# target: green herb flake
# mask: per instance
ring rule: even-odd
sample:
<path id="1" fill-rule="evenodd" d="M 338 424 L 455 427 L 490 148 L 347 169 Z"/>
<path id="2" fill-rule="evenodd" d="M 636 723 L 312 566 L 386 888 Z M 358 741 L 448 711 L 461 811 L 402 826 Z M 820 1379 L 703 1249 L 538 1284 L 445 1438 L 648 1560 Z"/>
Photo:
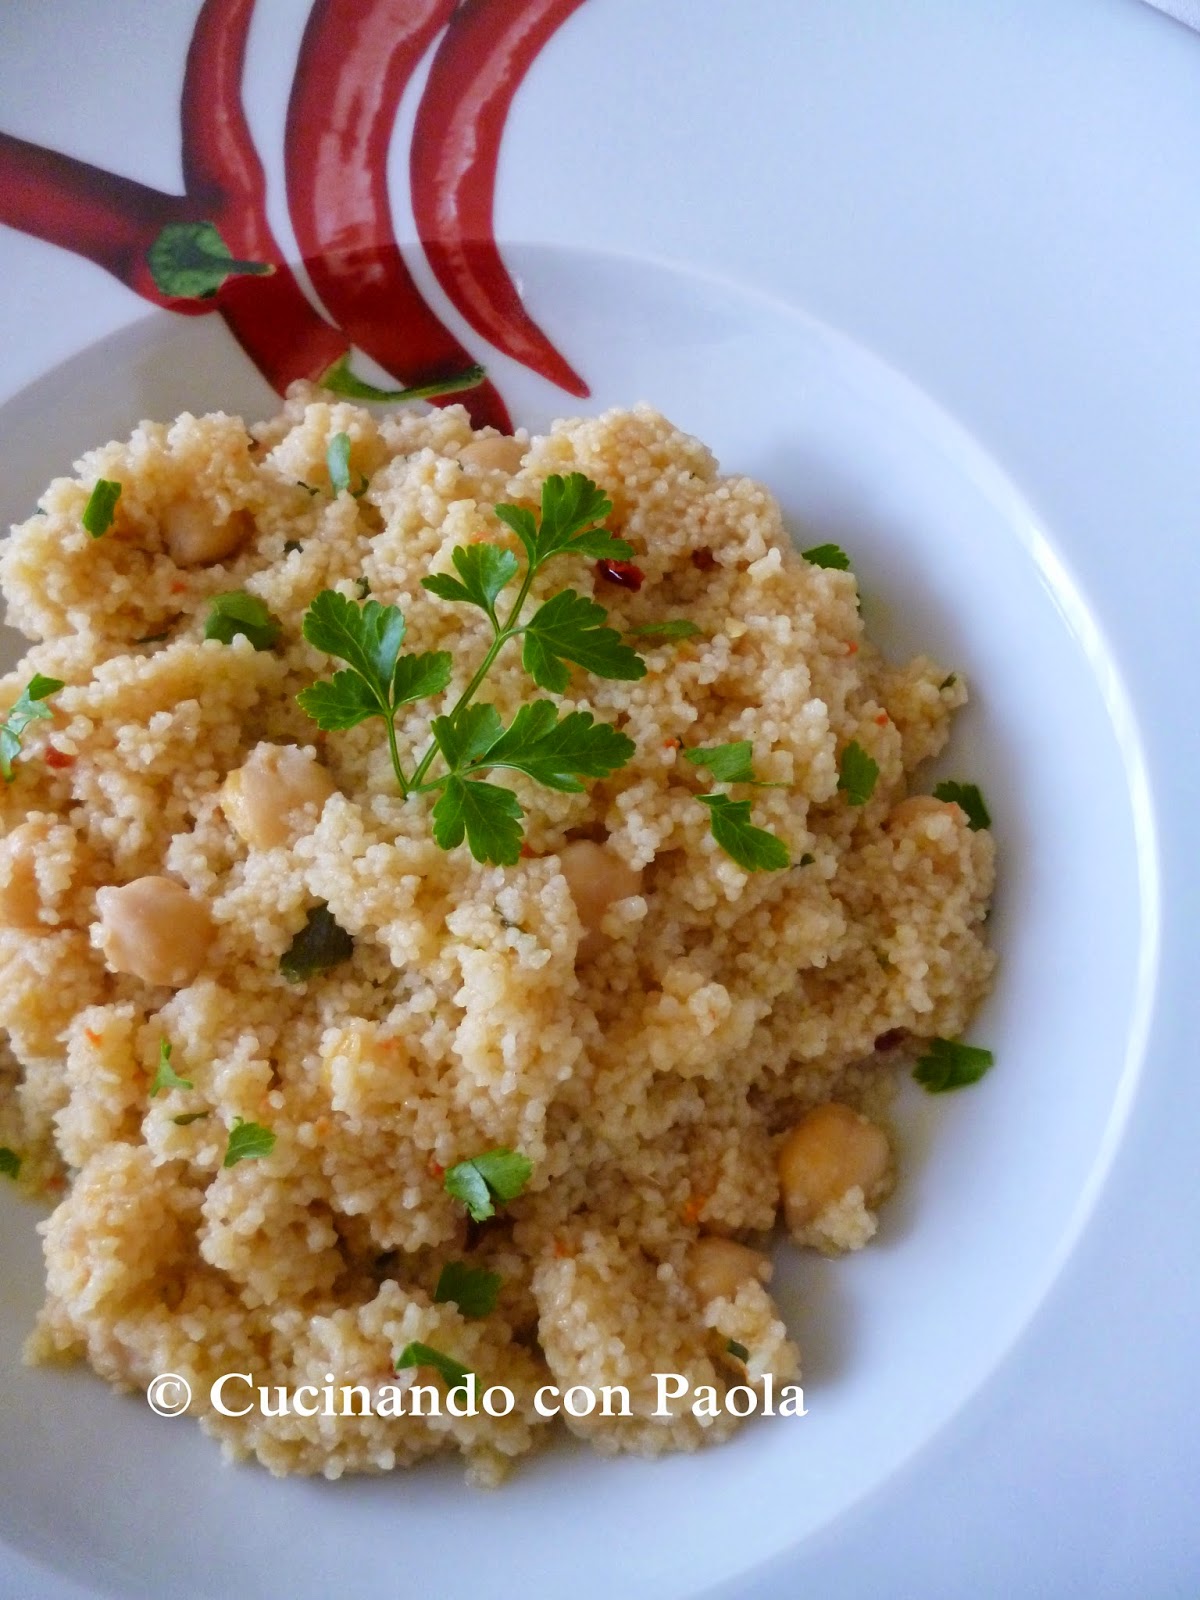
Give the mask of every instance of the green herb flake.
<path id="1" fill-rule="evenodd" d="M 339 432 L 331 438 L 327 447 L 326 460 L 331 486 L 335 496 L 347 491 L 355 498 L 360 498 L 369 486 L 369 480 L 360 473 L 361 482 L 358 488 L 351 488 L 352 480 L 350 466 L 351 442 L 349 433 Z"/>
<path id="2" fill-rule="evenodd" d="M 258 276 L 271 274 L 276 270 L 271 263 L 235 259 L 214 223 L 208 221 L 167 224 L 156 237 L 147 254 L 147 262 L 155 285 L 164 296 L 180 299 L 207 299 L 215 295 L 228 278 L 235 276 Z"/>
<path id="3" fill-rule="evenodd" d="M 946 802 L 957 804 L 967 816 L 969 828 L 973 831 L 990 829 L 991 818 L 978 785 L 946 781 L 936 785 L 933 791 L 934 798 Z"/>
<path id="4" fill-rule="evenodd" d="M 171 1065 L 172 1045 L 166 1038 L 161 1038 L 159 1048 L 159 1059 L 155 1076 L 150 1091 L 150 1097 L 155 1098 L 162 1092 L 178 1089 L 190 1090 L 194 1088 L 194 1083 L 176 1074 Z"/>
<path id="5" fill-rule="evenodd" d="M 433 1296 L 435 1303 L 455 1303 L 466 1318 L 481 1318 L 490 1314 L 495 1308 L 502 1279 L 500 1275 L 481 1268 L 473 1268 L 460 1261 L 446 1263 L 441 1272 Z"/>
<path id="6" fill-rule="evenodd" d="M 470 1391 L 470 1379 L 474 1376 L 471 1369 L 432 1347 L 420 1342 L 410 1342 L 394 1363 L 397 1371 L 418 1367 L 425 1367 L 436 1371 L 445 1383 L 451 1396 L 462 1388 Z"/>
<path id="7" fill-rule="evenodd" d="M 465 1204 L 472 1219 L 477 1222 L 485 1221 L 495 1214 L 495 1200 L 504 1203 L 519 1197 L 532 1174 L 532 1163 L 521 1153 L 500 1147 L 463 1161 L 448 1169 L 444 1178 L 444 1191 Z"/>
<path id="8" fill-rule="evenodd" d="M 701 635 L 702 631 L 698 625 L 687 619 L 666 619 L 658 622 L 649 622 L 629 627 L 624 630 L 626 637 L 634 637 L 656 642 L 670 642 L 687 639 Z"/>
<path id="9" fill-rule="evenodd" d="M 205 630 L 205 638 L 229 645 L 238 635 L 247 637 L 256 651 L 268 651 L 276 644 L 283 627 L 262 600 L 243 591 L 234 591 L 213 596 Z"/>
<path id="10" fill-rule="evenodd" d="M 730 783 L 756 783 L 752 762 L 752 745 L 750 741 L 744 740 L 705 749 L 686 749 L 682 752 L 684 759 L 696 766 L 707 770 L 715 781 Z"/>
<path id="11" fill-rule="evenodd" d="M 11 1149 L 7 1147 L 0 1147 L 0 1174 L 14 1180 L 19 1178 L 21 1167 L 21 1158 Z"/>
<path id="12" fill-rule="evenodd" d="M 783 842 L 775 834 L 752 824 L 750 801 L 734 801 L 724 794 L 695 796 L 698 802 L 706 807 L 710 814 L 710 829 L 715 842 L 745 871 L 782 870 L 790 865 L 789 853 Z"/>
<path id="13" fill-rule="evenodd" d="M 142 637 L 134 641 L 135 645 L 142 646 L 156 644 L 165 641 L 169 636 L 169 631 L 164 631 L 159 633 Z"/>
<path id="14" fill-rule="evenodd" d="M 855 806 L 863 806 L 870 798 L 874 791 L 879 772 L 879 764 L 855 741 L 851 741 L 844 749 L 841 760 L 837 789 L 846 795 L 848 803 Z"/>
<path id="15" fill-rule="evenodd" d="M 33 722 L 52 719 L 53 711 L 46 703 L 49 698 L 65 687 L 63 681 L 36 674 L 0 723 L 0 774 L 7 783 L 14 780 L 13 764 L 21 752 L 23 735 Z"/>
<path id="16" fill-rule="evenodd" d="M 938 1037 L 930 1041 L 927 1053 L 918 1059 L 912 1076 L 931 1093 L 947 1092 L 979 1081 L 994 1063 L 994 1054 L 989 1050 Z"/>
<path id="17" fill-rule="evenodd" d="M 744 1363 L 748 1361 L 750 1352 L 747 1347 L 736 1341 L 731 1339 L 727 1342 L 726 1349 L 727 1353 L 736 1359 Z"/>
<path id="18" fill-rule="evenodd" d="M 957 681 L 957 674 L 952 672 L 939 684 L 939 691 L 943 692 L 953 687 Z"/>
<path id="19" fill-rule="evenodd" d="M 815 864 L 816 858 L 814 854 L 805 852 L 799 859 L 798 866 L 805 867 Z"/>
<path id="20" fill-rule="evenodd" d="M 308 912 L 305 927 L 298 932 L 289 948 L 280 959 L 280 971 L 289 982 L 299 983 L 318 973 L 330 970 L 350 958 L 354 949 L 353 937 L 337 923 L 327 905 L 319 904 Z"/>
<path id="21" fill-rule="evenodd" d="M 292 539 L 285 542 L 283 549 L 285 555 L 300 552 L 303 547 L 301 542 L 297 540 Z"/>
<path id="22" fill-rule="evenodd" d="M 850 561 L 845 552 L 836 543 L 825 543 L 802 552 L 802 558 L 812 565 L 827 569 L 843 571 L 850 570 Z"/>
<path id="23" fill-rule="evenodd" d="M 275 1146 L 277 1136 L 270 1130 L 260 1124 L 246 1120 L 238 1116 L 229 1132 L 227 1147 L 222 1166 L 228 1170 L 243 1160 L 268 1156 Z"/>
<path id="24" fill-rule="evenodd" d="M 355 581 L 358 592 L 358 598 L 364 601 L 370 597 L 372 591 L 369 579 L 364 575 Z"/>
<path id="25" fill-rule="evenodd" d="M 175 1116 L 170 1119 L 175 1126 L 186 1127 L 210 1115 L 208 1111 L 200 1110 Z"/>
<path id="26" fill-rule="evenodd" d="M 486 379 L 486 369 L 478 364 L 470 366 L 460 373 L 434 380 L 427 384 L 399 389 L 383 389 L 361 379 L 351 371 L 349 354 L 342 357 L 323 373 L 318 381 L 322 387 L 341 397 L 374 403 L 394 404 L 435 398 L 476 388 Z"/>
<path id="27" fill-rule="evenodd" d="M 86 532 L 94 539 L 99 539 L 109 531 L 114 521 L 115 511 L 122 492 L 122 485 L 118 482 L 101 478 L 94 485 L 82 515 L 82 524 Z"/>

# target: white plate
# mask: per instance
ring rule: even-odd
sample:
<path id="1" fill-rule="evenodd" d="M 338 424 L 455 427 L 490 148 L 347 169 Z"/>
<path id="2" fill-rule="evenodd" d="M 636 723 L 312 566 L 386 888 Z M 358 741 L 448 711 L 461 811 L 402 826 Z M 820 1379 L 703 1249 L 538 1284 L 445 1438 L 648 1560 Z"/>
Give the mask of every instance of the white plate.
<path id="1" fill-rule="evenodd" d="M 532 1463 L 496 1496 L 464 1491 L 454 1468 L 381 1483 L 278 1485 L 254 1469 L 225 1470 L 192 1426 L 159 1420 L 82 1373 L 23 1372 L 14 1361 L 40 1287 L 29 1212 L 4 1205 L 9 1290 L 0 1321 L 4 1429 L 0 1444 L 0 1586 L 15 1594 L 103 1593 L 184 1596 L 226 1593 L 314 1600 L 351 1583 L 355 1595 L 456 1593 L 481 1573 L 512 1572 L 530 1595 L 757 1593 L 1182 1593 L 1199 1557 L 1184 1490 L 1197 1456 L 1174 1411 L 1194 1394 L 1188 1245 L 1197 1210 L 1188 1157 L 1200 1100 L 1191 1060 L 1189 936 L 1196 927 L 1194 642 L 1200 393 L 1200 41 L 1133 3 L 1011 3 L 1001 16 L 951 4 L 845 5 L 589 0 L 545 51 L 515 103 L 505 140 L 497 225 L 534 313 L 589 378 L 597 406 L 647 397 L 713 444 L 727 468 L 764 477 L 795 520 L 853 549 L 873 628 L 896 650 L 926 643 L 970 672 L 978 696 L 948 765 L 985 781 L 1005 862 L 997 926 L 1005 967 L 979 1032 L 1001 1055 L 993 1076 L 972 1094 L 908 1108 L 905 1188 L 877 1246 L 851 1262 L 796 1267 L 783 1295 L 806 1354 L 807 1419 L 752 1428 L 726 1449 L 653 1465 L 564 1453 Z M 0 352 L 0 515 L 16 517 L 76 450 L 150 415 L 215 404 L 261 410 L 270 396 L 215 320 L 154 314 L 91 265 L 5 232 Z M 13 6 L 0 19 L 0 127 L 173 188 L 175 99 L 194 6 L 165 4 L 135 26 L 62 3 L 51 12 Z M 251 121 L 272 171 L 272 217 L 287 231 L 278 168 L 286 96 L 305 7 L 259 0 L 249 68 Z M 531 424 L 575 407 L 457 326 Z M 403 159 L 393 160 L 397 211 L 404 226 Z M 407 101 L 396 134 L 402 158 L 415 106 Z"/>

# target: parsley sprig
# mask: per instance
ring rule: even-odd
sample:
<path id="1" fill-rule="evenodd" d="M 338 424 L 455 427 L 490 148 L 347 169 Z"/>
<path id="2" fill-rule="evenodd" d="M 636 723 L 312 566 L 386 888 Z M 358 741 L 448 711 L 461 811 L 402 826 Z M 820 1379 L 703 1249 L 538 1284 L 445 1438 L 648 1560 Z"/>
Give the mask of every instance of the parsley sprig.
<path id="1" fill-rule="evenodd" d="M 21 752 L 21 740 L 29 726 L 36 721 L 51 720 L 53 712 L 46 702 L 64 686 L 63 681 L 36 674 L 0 723 L 0 776 L 7 782 L 14 780 L 13 763 Z"/>
<path id="2" fill-rule="evenodd" d="M 612 504 L 594 482 L 577 473 L 549 477 L 543 486 L 540 517 L 516 505 L 497 505 L 496 516 L 517 536 L 526 560 L 501 545 L 485 543 L 457 547 L 450 553 L 454 571 L 425 577 L 424 588 L 448 603 L 470 605 L 483 612 L 493 635 L 486 653 L 451 708 L 430 720 L 431 739 L 409 770 L 399 748 L 394 719 L 401 707 L 444 693 L 454 672 L 449 652 L 404 653 L 406 622 L 399 609 L 369 599 L 359 604 L 331 589 L 318 594 L 305 615 L 303 631 L 308 642 L 346 667 L 301 693 L 299 704 L 325 730 L 348 729 L 375 717 L 384 720 L 395 777 L 403 795 L 436 794 L 432 817 L 435 842 L 448 851 L 465 841 L 478 861 L 513 866 L 521 851 L 523 806 L 509 788 L 484 780 L 484 774 L 507 769 L 562 792 L 582 792 L 584 778 L 604 778 L 627 763 L 636 748 L 623 733 L 579 710 L 561 717 L 553 701 L 537 699 L 520 709 L 507 727 L 496 706 L 475 699 L 503 649 L 520 639 L 523 665 L 538 687 L 561 695 L 568 687 L 572 665 L 607 679 L 635 681 L 646 675 L 645 661 L 608 623 L 605 608 L 569 588 L 554 594 L 527 614 L 533 584 L 545 566 L 559 555 L 626 560 L 633 550 L 601 525 Z M 502 611 L 501 596 L 516 582 L 516 595 Z"/>

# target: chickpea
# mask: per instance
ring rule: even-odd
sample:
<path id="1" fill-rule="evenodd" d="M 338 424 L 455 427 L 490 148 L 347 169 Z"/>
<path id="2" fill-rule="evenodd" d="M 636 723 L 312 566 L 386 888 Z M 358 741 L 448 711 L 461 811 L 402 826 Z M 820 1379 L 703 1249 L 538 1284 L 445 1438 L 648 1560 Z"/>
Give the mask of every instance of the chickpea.
<path id="1" fill-rule="evenodd" d="M 862 1189 L 867 1206 L 880 1197 L 891 1151 L 886 1133 L 871 1121 L 843 1104 L 832 1102 L 813 1109 L 794 1126 L 779 1149 L 778 1170 L 788 1229 L 797 1234 L 856 1186 Z"/>
<path id="2" fill-rule="evenodd" d="M 319 764 L 313 752 L 296 746 L 265 743 L 257 745 L 243 766 L 228 773 L 219 800 L 234 831 L 251 848 L 268 849 L 291 842 L 310 828 L 335 789 L 335 784 L 326 769 Z"/>
<path id="3" fill-rule="evenodd" d="M 459 451 L 459 460 L 464 466 L 478 468 L 482 470 L 497 470 L 511 476 L 518 470 L 528 446 L 516 438 L 500 435 L 493 435 L 473 439 Z"/>
<path id="4" fill-rule="evenodd" d="M 577 959 L 587 960 L 594 956 L 603 945 L 602 921 L 610 906 L 616 901 L 637 894 L 641 885 L 641 873 L 633 869 L 607 846 L 584 840 L 576 840 L 565 845 L 559 855 L 560 869 L 567 881 L 583 930 L 577 951 Z"/>
<path id="5" fill-rule="evenodd" d="M 742 1284 L 752 1281 L 767 1282 L 771 1273 L 770 1259 L 758 1251 L 719 1236 L 703 1236 L 694 1243 L 689 1251 L 685 1272 L 687 1280 L 701 1302 L 706 1304 L 718 1298 L 733 1298 Z"/>
<path id="6" fill-rule="evenodd" d="M 24 823 L 0 840 L 0 925 L 28 931 L 40 928 L 40 894 L 36 874 L 36 853 L 42 841 L 41 833 L 33 824 Z"/>
<path id="7" fill-rule="evenodd" d="M 192 982 L 200 972 L 216 933 L 209 910 L 191 896 L 187 889 L 170 878 L 149 875 L 121 887 L 104 887 L 96 893 L 102 931 L 101 948 L 111 971 L 132 975 L 151 985 L 181 988 Z"/>
<path id="8" fill-rule="evenodd" d="M 249 537 L 254 524 L 248 513 L 240 511 L 223 520 L 215 520 L 210 509 L 198 500 L 184 498 L 169 504 L 161 518 L 163 536 L 170 556 L 177 565 L 185 568 L 209 566 L 221 562 L 239 550 Z"/>

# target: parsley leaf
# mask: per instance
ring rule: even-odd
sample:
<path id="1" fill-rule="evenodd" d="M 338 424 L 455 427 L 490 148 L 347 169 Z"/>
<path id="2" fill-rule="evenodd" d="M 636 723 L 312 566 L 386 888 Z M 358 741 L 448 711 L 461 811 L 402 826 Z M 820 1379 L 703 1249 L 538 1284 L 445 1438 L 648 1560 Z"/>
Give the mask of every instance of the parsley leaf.
<path id="1" fill-rule="evenodd" d="M 14 781 L 13 763 L 21 752 L 21 738 L 33 722 L 52 719 L 53 711 L 45 702 L 65 686 L 62 681 L 36 674 L 0 723 L 0 774 L 6 782 Z"/>
<path id="2" fill-rule="evenodd" d="M 274 1148 L 277 1136 L 270 1130 L 262 1125 L 236 1116 L 229 1132 L 227 1147 L 222 1166 L 228 1170 L 243 1160 L 268 1156 Z"/>
<path id="3" fill-rule="evenodd" d="M 752 763 L 752 745 L 750 741 L 744 740 L 705 749 L 686 749 L 681 752 L 685 759 L 693 765 L 707 770 L 715 781 L 731 783 L 756 783 Z"/>
<path id="4" fill-rule="evenodd" d="M 116 507 L 122 493 L 122 485 L 118 482 L 101 478 L 94 485 L 82 515 L 82 526 L 93 539 L 98 539 L 108 532 L 112 525 Z"/>
<path id="5" fill-rule="evenodd" d="M 21 1166 L 21 1159 L 14 1151 L 7 1147 L 0 1147 L 0 1174 L 15 1180 L 19 1177 Z"/>
<path id="6" fill-rule="evenodd" d="M 156 237 L 147 254 L 147 261 L 155 286 L 166 296 L 185 299 L 207 299 L 214 295 L 230 276 L 271 274 L 276 270 L 271 263 L 235 259 L 215 225 L 208 221 L 168 223 Z"/>
<path id="7" fill-rule="evenodd" d="M 239 635 L 247 637 L 256 651 L 269 651 L 278 640 L 283 627 L 261 599 L 244 591 L 234 591 L 213 596 L 205 630 L 205 638 L 229 645 Z"/>
<path id="8" fill-rule="evenodd" d="M 945 781 L 936 785 L 932 793 L 936 799 L 957 804 L 967 816 L 969 828 L 973 831 L 985 830 L 991 827 L 991 819 L 979 787 L 973 784 L 964 784 L 953 781 Z"/>
<path id="9" fill-rule="evenodd" d="M 503 1203 L 517 1198 L 523 1191 L 532 1173 L 532 1163 L 523 1154 L 501 1147 L 458 1163 L 445 1172 L 444 1187 L 446 1192 L 466 1205 L 472 1220 L 480 1223 L 495 1215 L 494 1200 Z"/>
<path id="10" fill-rule="evenodd" d="M 827 543 L 802 551 L 802 558 L 811 564 L 822 568 L 845 571 L 850 569 L 850 561 L 845 552 L 835 543 Z"/>
<path id="11" fill-rule="evenodd" d="M 172 1123 L 177 1126 L 185 1127 L 210 1115 L 208 1111 L 203 1110 L 178 1115 L 171 1118 Z"/>
<path id="12" fill-rule="evenodd" d="M 697 800 L 709 809 L 712 836 L 720 847 L 738 864 L 747 871 L 780 870 L 789 866 L 790 858 L 786 846 L 774 834 L 751 823 L 750 801 L 734 801 L 724 794 L 696 796 Z"/>
<path id="13" fill-rule="evenodd" d="M 591 713 L 575 711 L 560 719 L 553 703 L 539 699 L 519 710 L 509 728 L 487 748 L 482 764 L 490 769 L 506 767 L 523 773 L 546 787 L 565 792 L 581 792 L 585 786 L 578 781 L 581 776 L 603 778 L 627 763 L 635 752 L 634 743 L 610 724 L 596 724 Z"/>
<path id="14" fill-rule="evenodd" d="M 455 1303 L 466 1318 L 479 1318 L 489 1315 L 495 1308 L 502 1279 L 500 1275 L 481 1268 L 473 1268 L 462 1262 L 448 1262 L 442 1269 L 433 1297 L 435 1303 Z"/>
<path id="15" fill-rule="evenodd" d="M 389 689 L 406 632 L 406 623 L 399 609 L 371 600 L 358 604 L 334 590 L 324 590 L 316 596 L 305 614 L 303 632 L 305 639 L 316 648 L 346 663 L 361 677 L 375 688 L 382 706 L 389 700 Z"/>
<path id="16" fill-rule="evenodd" d="M 161 1038 L 159 1049 L 159 1060 L 155 1076 L 150 1089 L 150 1098 L 156 1097 L 162 1092 L 174 1089 L 190 1090 L 194 1088 L 193 1082 L 177 1075 L 171 1066 L 172 1044 L 165 1038 Z"/>
<path id="17" fill-rule="evenodd" d="M 930 1041 L 928 1053 L 918 1059 L 913 1073 L 914 1079 L 932 1093 L 945 1092 L 978 1082 L 994 1063 L 994 1055 L 990 1050 L 936 1037 Z"/>
<path id="18" fill-rule="evenodd" d="M 623 642 L 620 634 L 606 625 L 607 611 L 595 602 L 567 588 L 543 604 L 524 627 L 523 664 L 539 687 L 563 694 L 569 686 L 569 673 L 564 663 L 573 663 L 601 678 L 636 682 L 646 675 L 646 665 L 637 652 Z"/>
<path id="19" fill-rule="evenodd" d="M 846 795 L 849 805 L 862 806 L 869 800 L 874 790 L 879 773 L 879 766 L 856 741 L 851 741 L 842 753 L 837 789 Z"/>
<path id="20" fill-rule="evenodd" d="M 512 552 L 500 546 L 482 543 L 453 549 L 451 559 L 460 576 L 461 582 L 447 574 L 434 574 L 422 580 L 422 587 L 441 598 L 453 602 L 465 602 L 478 606 L 495 622 L 495 603 L 499 595 L 517 573 L 520 563 Z"/>
<path id="21" fill-rule="evenodd" d="M 611 502 L 601 489 L 583 474 L 576 472 L 565 478 L 553 474 L 545 480 L 542 490 L 540 523 L 527 509 L 505 504 L 495 506 L 495 513 L 520 539 L 532 566 L 538 567 L 553 556 L 568 553 L 600 559 L 630 559 L 634 552 L 627 542 L 617 538 L 600 525 L 613 508 Z"/>
<path id="22" fill-rule="evenodd" d="M 629 627 L 624 630 L 626 637 L 637 637 L 666 642 L 699 636 L 702 632 L 698 625 L 687 619 L 666 619 L 658 622 L 650 622 Z"/>
<path id="23" fill-rule="evenodd" d="M 747 1362 L 749 1358 L 749 1349 L 737 1341 L 731 1339 L 727 1342 L 726 1349 L 727 1353 L 743 1363 Z"/>
<path id="24" fill-rule="evenodd" d="M 418 386 L 388 390 L 380 388 L 361 379 L 351 370 L 349 354 L 345 354 L 317 379 L 320 386 L 340 396 L 369 402 L 394 404 L 403 402 L 429 399 L 474 388 L 484 381 L 487 369 L 477 364 L 469 367 L 462 372 Z"/>
<path id="25" fill-rule="evenodd" d="M 470 1389 L 471 1369 L 432 1347 L 418 1341 L 409 1343 L 395 1362 L 397 1371 L 415 1367 L 427 1367 L 436 1371 L 446 1384 L 451 1395 L 461 1388 Z"/>
<path id="26" fill-rule="evenodd" d="M 523 833 L 519 820 L 524 814 L 519 801 L 509 789 L 481 781 L 466 781 L 452 774 L 446 781 L 432 813 L 434 840 L 444 850 L 455 848 L 466 838 L 472 854 L 478 861 L 499 865 L 514 865 L 519 860 Z"/>
<path id="27" fill-rule="evenodd" d="M 298 932 L 289 948 L 280 959 L 279 970 L 289 982 L 301 982 L 316 974 L 330 969 L 350 958 L 354 949 L 353 937 L 337 923 L 327 905 L 319 904 L 308 912 L 305 927 Z"/>

